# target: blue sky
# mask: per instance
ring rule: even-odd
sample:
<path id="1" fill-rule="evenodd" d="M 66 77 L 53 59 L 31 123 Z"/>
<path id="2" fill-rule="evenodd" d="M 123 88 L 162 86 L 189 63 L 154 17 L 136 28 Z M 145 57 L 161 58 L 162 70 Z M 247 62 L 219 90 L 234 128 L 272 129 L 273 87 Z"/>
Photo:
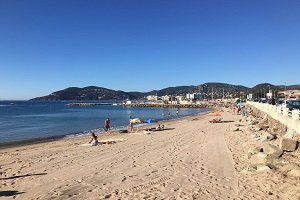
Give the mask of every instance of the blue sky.
<path id="1" fill-rule="evenodd" d="M 81 0 L 34 0 L 0 0 L 0 99 L 27 99 L 48 94 L 71 86 L 82 87 L 91 85 L 126 91 L 150 91 L 154 89 L 160 89 L 171 86 L 190 85 L 196 85 L 207 82 L 221 82 L 244 85 L 250 87 L 263 82 L 269 82 L 275 84 L 300 84 L 300 0 L 188 0 Z"/>

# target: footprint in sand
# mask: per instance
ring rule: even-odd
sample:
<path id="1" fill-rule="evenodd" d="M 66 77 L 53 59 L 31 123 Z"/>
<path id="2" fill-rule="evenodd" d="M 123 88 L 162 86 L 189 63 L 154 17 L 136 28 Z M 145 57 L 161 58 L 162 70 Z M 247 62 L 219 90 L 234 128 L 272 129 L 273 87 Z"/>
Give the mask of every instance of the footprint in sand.
<path id="1" fill-rule="evenodd" d="M 126 176 L 124 176 L 121 181 L 122 182 L 126 181 L 127 180 Z"/>

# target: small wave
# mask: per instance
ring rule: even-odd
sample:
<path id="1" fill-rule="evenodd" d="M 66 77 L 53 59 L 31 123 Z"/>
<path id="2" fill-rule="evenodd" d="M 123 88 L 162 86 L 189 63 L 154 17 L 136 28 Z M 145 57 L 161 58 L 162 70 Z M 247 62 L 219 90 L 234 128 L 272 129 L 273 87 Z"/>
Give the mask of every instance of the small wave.
<path id="1" fill-rule="evenodd" d="M 86 136 L 91 134 L 92 133 L 99 134 L 104 133 L 99 129 L 92 129 L 94 130 L 85 131 L 77 133 L 70 134 L 65 136 L 64 138 L 68 139 L 69 138 L 74 138 Z"/>

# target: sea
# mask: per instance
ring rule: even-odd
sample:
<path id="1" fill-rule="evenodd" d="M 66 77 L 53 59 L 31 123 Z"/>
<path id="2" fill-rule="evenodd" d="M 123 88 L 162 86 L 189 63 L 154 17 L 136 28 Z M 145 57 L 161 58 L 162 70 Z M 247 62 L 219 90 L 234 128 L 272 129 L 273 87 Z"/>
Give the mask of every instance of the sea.
<path id="1" fill-rule="evenodd" d="M 129 119 L 130 115 L 134 118 L 139 118 L 145 121 L 151 119 L 162 122 L 167 120 L 169 111 L 171 114 L 170 121 L 182 117 L 196 115 L 202 113 L 207 113 L 210 109 L 202 108 L 179 108 L 179 115 L 176 114 L 177 108 L 143 107 L 118 106 L 112 105 L 115 101 L 102 101 L 99 103 L 110 103 L 111 105 L 104 105 L 88 107 L 75 107 L 67 106 L 68 103 L 74 103 L 74 101 L 4 101 L 0 101 L 0 145 L 15 142 L 32 141 L 42 139 L 52 139 L 68 137 L 77 137 L 95 132 L 100 134 L 104 132 L 103 126 L 106 118 L 109 117 L 111 122 L 111 130 L 114 131 L 122 130 L 128 128 Z M 93 100 L 87 103 L 95 103 Z"/>

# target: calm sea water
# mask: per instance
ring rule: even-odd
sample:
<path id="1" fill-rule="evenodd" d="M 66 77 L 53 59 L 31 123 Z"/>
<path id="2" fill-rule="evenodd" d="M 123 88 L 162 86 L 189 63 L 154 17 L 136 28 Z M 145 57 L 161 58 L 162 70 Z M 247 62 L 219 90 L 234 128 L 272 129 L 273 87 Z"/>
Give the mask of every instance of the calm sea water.
<path id="1" fill-rule="evenodd" d="M 0 143 L 3 143 L 15 141 L 30 140 L 41 138 L 56 137 L 60 137 L 74 135 L 86 134 L 91 131 L 104 132 L 103 127 L 104 121 L 106 117 L 109 117 L 111 121 L 111 127 L 116 130 L 121 129 L 126 129 L 128 125 L 129 117 L 131 115 L 135 118 L 140 118 L 144 120 L 150 119 L 165 120 L 169 111 L 171 114 L 171 118 L 177 118 L 176 113 L 177 109 L 155 108 L 124 107 L 120 106 L 107 106 L 85 107 L 68 107 L 66 101 L 56 102 L 11 101 L 0 101 Z M 189 109 L 179 108 L 179 116 L 182 117 L 209 111 L 206 109 Z"/>

